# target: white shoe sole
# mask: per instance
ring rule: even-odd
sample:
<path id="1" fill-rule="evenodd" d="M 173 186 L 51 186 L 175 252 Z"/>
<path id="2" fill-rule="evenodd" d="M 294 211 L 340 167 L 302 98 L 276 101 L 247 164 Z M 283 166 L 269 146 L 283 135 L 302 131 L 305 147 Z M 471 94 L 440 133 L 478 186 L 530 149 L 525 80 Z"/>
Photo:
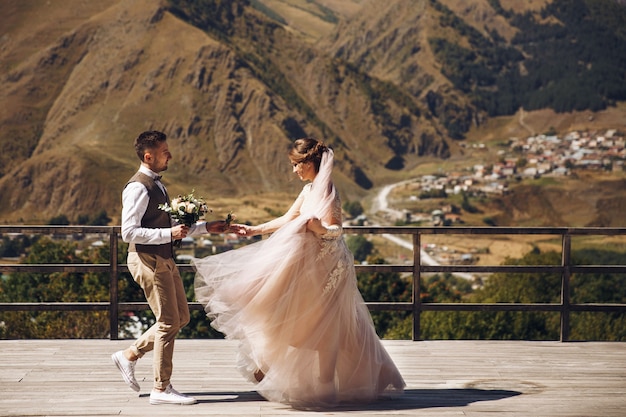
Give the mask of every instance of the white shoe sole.
<path id="1" fill-rule="evenodd" d="M 198 402 L 194 399 L 195 400 L 183 401 L 170 401 L 166 400 L 150 399 L 150 404 L 153 405 L 163 405 L 167 404 L 174 405 L 192 405 L 197 403 Z"/>
<path id="2" fill-rule="evenodd" d="M 136 382 L 134 383 L 128 378 L 123 370 L 123 368 L 121 364 L 115 354 L 111 355 L 112 360 L 117 367 L 121 374 L 124 380 L 129 386 L 130 388 L 136 392 L 140 392 L 140 387 Z"/>

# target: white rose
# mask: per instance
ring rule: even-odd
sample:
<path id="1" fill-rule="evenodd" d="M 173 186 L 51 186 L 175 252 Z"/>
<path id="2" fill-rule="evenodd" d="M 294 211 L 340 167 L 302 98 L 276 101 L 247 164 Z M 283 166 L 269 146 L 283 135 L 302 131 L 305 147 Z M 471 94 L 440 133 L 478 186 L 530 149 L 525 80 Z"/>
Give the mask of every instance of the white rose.
<path id="1" fill-rule="evenodd" d="M 191 214 L 195 212 L 196 206 L 195 204 L 189 202 L 186 206 L 186 212 Z"/>
<path id="2" fill-rule="evenodd" d="M 179 199 L 174 199 L 173 201 L 172 199 L 171 206 L 173 211 L 178 211 L 180 207 L 181 203 Z"/>

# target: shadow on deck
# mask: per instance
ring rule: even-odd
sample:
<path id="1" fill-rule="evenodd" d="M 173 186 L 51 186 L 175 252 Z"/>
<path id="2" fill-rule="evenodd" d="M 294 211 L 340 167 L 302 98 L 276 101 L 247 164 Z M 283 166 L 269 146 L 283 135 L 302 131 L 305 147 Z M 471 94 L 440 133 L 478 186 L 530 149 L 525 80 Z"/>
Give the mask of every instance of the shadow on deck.
<path id="1" fill-rule="evenodd" d="M 151 354 L 137 363 L 136 375 L 142 387 L 138 396 L 125 385 L 110 358 L 110 354 L 129 345 L 130 341 L 91 340 L 1 340 L 2 368 L 0 375 L 0 415 L 5 416 L 176 416 L 281 416 L 319 415 L 396 416 L 594 416 L 626 416 L 626 343 L 606 342 L 571 343 L 511 341 L 383 341 L 405 379 L 408 386 L 404 395 L 367 404 L 345 405 L 323 410 L 296 410 L 288 406 L 268 402 L 255 392 L 254 385 L 243 379 L 235 369 L 236 342 L 221 340 L 176 340 L 173 383 L 177 390 L 197 397 L 198 404 L 190 406 L 152 406 L 147 403 L 151 384 Z"/>

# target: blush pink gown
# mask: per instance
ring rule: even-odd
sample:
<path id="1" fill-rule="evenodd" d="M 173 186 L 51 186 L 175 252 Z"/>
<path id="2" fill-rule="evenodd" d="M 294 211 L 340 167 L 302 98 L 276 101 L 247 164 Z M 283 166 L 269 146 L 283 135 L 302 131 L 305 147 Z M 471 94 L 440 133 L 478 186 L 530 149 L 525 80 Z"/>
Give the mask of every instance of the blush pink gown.
<path id="1" fill-rule="evenodd" d="M 242 248 L 192 261 L 196 270 L 195 291 L 197 300 L 203 304 L 213 327 L 224 334 L 226 338 L 239 340 L 238 368 L 245 377 L 255 383 L 254 372 L 260 369 L 266 376 L 256 386 L 257 391 L 268 400 L 304 407 L 324 407 L 341 403 L 371 401 L 383 396 L 401 393 L 405 386 L 403 378 L 376 334 L 370 314 L 358 290 L 353 257 L 339 232 L 320 238 L 306 229 L 306 221 L 312 217 L 324 218 L 325 210 L 332 210 L 340 218 L 341 208 L 340 201 L 330 178 L 333 160 L 332 150 L 325 152 L 319 172 L 312 184 L 306 184 L 300 196 L 304 198 L 299 216 L 277 230 L 268 238 Z"/>

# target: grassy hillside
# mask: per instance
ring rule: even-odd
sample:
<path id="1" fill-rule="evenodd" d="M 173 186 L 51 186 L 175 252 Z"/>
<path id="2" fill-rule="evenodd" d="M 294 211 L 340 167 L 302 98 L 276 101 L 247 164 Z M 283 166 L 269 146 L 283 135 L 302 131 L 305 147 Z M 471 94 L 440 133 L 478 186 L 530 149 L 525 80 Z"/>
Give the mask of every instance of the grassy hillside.
<path id="1" fill-rule="evenodd" d="M 626 204 L 626 172 L 613 172 L 609 173 L 577 170 L 569 177 L 545 178 L 509 184 L 511 191 L 507 196 L 471 201 L 479 208 L 476 213 L 462 212 L 463 222 L 468 225 L 484 226 L 487 217 L 500 226 L 587 226 L 622 227 L 626 226 L 622 212 Z M 551 110 L 541 110 L 529 112 L 519 112 L 513 116 L 491 118 L 485 125 L 470 131 L 464 146 L 453 149 L 453 156 L 445 161 L 435 160 L 425 161 L 411 171 L 409 178 L 446 172 L 463 172 L 476 164 L 492 164 L 498 162 L 510 138 L 521 138 L 553 131 L 560 135 L 576 130 L 603 131 L 610 127 L 626 132 L 626 105 L 620 105 L 600 112 L 580 112 L 556 113 Z M 405 205 L 399 207 L 427 213 L 451 201 L 426 200 L 409 206 Z M 406 201 L 410 195 L 398 188 L 395 197 L 398 201 Z M 454 201 L 458 206 L 460 201 Z"/>
<path id="2" fill-rule="evenodd" d="M 218 210 L 241 206 L 247 219 L 260 219 L 288 204 L 301 185 L 291 177 L 284 149 L 293 138 L 305 135 L 321 137 L 336 147 L 337 159 L 336 180 L 345 199 L 364 199 L 385 184 L 440 170 L 455 170 L 497 158 L 498 145 L 512 138 L 552 130 L 624 128 L 626 111 L 620 102 L 601 111 L 516 111 L 511 115 L 490 117 L 474 103 L 476 90 L 456 82 L 461 68 L 494 70 L 489 53 L 505 51 L 524 27 L 510 16 L 531 13 L 533 29 L 555 21 L 550 15 L 542 20 L 540 11 L 549 1 L 475 0 L 463 5 L 449 0 L 388 1 L 360 0 L 150 1 L 55 2 L 6 0 L 0 4 L 0 11 L 5 17 L 0 55 L 0 138 L 4 151 L 0 156 L 0 220 L 41 223 L 62 213 L 72 218 L 106 208 L 115 223 L 119 215 L 119 192 L 138 164 L 130 142 L 141 130 L 158 129 L 168 132 L 175 159 L 165 178 L 172 193 L 188 192 L 191 188 L 210 199 Z M 467 67 L 436 53 L 429 39 L 444 39 L 473 53 L 476 61 Z M 605 19 L 608 33 L 622 34 L 613 13 Z M 597 201 L 604 213 L 620 202 Z M 599 19 L 608 8 L 594 8 L 594 23 Z M 589 0 L 586 4 L 602 7 L 604 0 Z M 606 222 L 599 212 L 588 221 Z M 572 187 L 572 194 L 585 187 Z"/>

